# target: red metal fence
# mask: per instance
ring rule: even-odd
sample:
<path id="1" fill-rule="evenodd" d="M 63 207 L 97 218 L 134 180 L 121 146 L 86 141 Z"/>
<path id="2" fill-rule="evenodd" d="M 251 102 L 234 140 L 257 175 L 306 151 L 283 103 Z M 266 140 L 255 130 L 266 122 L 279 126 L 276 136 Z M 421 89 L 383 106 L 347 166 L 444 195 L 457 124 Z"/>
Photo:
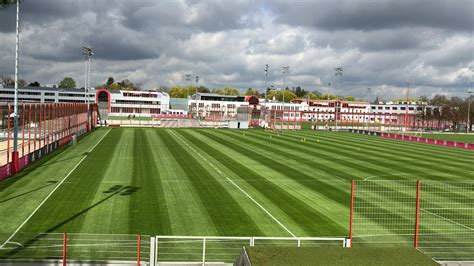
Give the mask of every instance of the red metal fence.
<path id="1" fill-rule="evenodd" d="M 14 146 L 14 119 L 13 106 L 7 104 L 1 106 L 0 149 L 0 181 L 18 172 L 24 168 L 30 163 L 66 144 L 69 143 L 73 136 L 79 136 L 89 131 L 97 126 L 97 105 L 91 105 L 89 109 L 86 104 L 78 103 L 57 103 L 43 104 L 25 103 L 18 106 L 18 123 L 17 146 L 16 152 Z"/>

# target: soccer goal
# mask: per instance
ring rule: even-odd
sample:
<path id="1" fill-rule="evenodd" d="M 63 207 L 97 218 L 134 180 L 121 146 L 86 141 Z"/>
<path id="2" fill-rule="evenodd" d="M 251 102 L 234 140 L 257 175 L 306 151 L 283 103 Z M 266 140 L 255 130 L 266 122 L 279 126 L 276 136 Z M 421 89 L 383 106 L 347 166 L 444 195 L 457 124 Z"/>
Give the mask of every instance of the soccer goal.
<path id="1" fill-rule="evenodd" d="M 302 129 L 303 119 L 303 112 L 299 111 L 281 110 L 271 110 L 268 123 L 270 129 L 277 130 L 298 130 Z"/>

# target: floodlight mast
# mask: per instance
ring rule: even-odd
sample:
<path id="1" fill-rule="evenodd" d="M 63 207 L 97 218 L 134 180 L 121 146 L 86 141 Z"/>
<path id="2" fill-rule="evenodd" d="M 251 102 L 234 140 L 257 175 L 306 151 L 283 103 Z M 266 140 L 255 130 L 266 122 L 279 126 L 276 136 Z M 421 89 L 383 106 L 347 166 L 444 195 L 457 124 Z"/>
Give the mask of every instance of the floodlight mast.
<path id="1" fill-rule="evenodd" d="M 19 8 L 20 4 L 18 0 L 16 2 L 16 36 L 15 59 L 15 72 L 14 83 L 15 81 L 14 90 L 14 114 L 13 112 L 14 118 L 14 135 L 13 152 L 12 157 L 14 161 L 14 172 L 16 173 L 18 170 L 18 161 L 19 157 L 18 152 L 18 99 L 18 83 L 19 61 L 19 14 L 20 10 Z M 10 117 L 7 118 L 10 119 Z"/>
<path id="2" fill-rule="evenodd" d="M 368 112 L 369 116 L 367 123 L 367 129 L 369 129 L 369 125 L 371 117 L 372 110 L 371 101 L 371 93 L 372 89 L 371 88 L 367 88 L 368 100 L 369 108 Z"/>
<path id="3" fill-rule="evenodd" d="M 338 83 L 338 88 L 340 89 L 341 84 L 341 80 L 343 73 L 343 68 L 341 67 L 336 67 L 335 70 L 335 76 L 339 76 Z M 335 105 L 335 129 L 337 130 L 338 123 L 337 118 L 337 114 L 338 114 L 337 110 L 337 106 L 336 105 L 338 101 L 337 90 L 336 88 L 336 94 L 335 92 L 336 101 L 334 107 Z"/>
<path id="4" fill-rule="evenodd" d="M 85 103 L 87 104 L 89 103 L 88 90 L 89 92 L 90 82 L 90 68 L 91 58 L 94 53 L 92 47 L 88 46 L 83 46 L 82 49 L 82 53 L 85 59 L 85 83 L 84 87 L 85 93 Z"/>
<path id="5" fill-rule="evenodd" d="M 197 117 L 199 120 L 199 108 L 198 104 L 199 106 L 198 95 L 198 88 L 199 76 L 197 75 L 195 76 L 196 90 L 195 96 L 196 106 L 196 111 Z"/>
<path id="6" fill-rule="evenodd" d="M 409 130 L 408 129 L 408 114 L 409 102 L 409 98 L 410 82 L 408 81 L 406 81 L 407 88 L 406 99 L 406 104 L 405 121 L 405 131 Z"/>
<path id="7" fill-rule="evenodd" d="M 269 66 L 267 63 L 264 70 L 265 74 L 265 91 L 264 89 L 265 97 L 264 114 L 264 129 L 266 126 L 266 118 L 267 118 L 266 114 L 267 110 L 267 99 L 268 81 L 268 72 Z"/>
<path id="8" fill-rule="evenodd" d="M 474 91 L 469 90 L 468 93 L 469 97 L 468 104 L 468 109 L 467 120 L 466 133 L 469 133 L 470 129 L 470 125 L 471 121 L 470 118 L 471 110 L 470 112 L 471 106 L 471 94 L 474 93 Z"/>
<path id="9" fill-rule="evenodd" d="M 286 75 L 290 74 L 289 73 L 289 70 L 290 66 L 286 66 L 282 67 L 283 84 L 282 92 L 283 96 L 283 113 L 285 110 L 285 95 L 286 85 L 285 87 L 286 83 Z"/>

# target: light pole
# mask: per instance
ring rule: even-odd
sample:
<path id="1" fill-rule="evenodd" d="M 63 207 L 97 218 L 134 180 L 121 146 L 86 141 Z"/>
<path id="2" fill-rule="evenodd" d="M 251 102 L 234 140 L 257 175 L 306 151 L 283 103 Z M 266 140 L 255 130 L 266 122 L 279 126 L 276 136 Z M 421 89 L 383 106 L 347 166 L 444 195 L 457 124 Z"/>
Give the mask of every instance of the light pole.
<path id="1" fill-rule="evenodd" d="M 367 129 L 369 129 L 369 124 L 371 117 L 371 112 L 372 108 L 371 103 L 371 90 L 372 92 L 371 88 L 367 88 L 368 100 L 369 107 L 368 114 L 369 117 L 367 123 Z"/>
<path id="2" fill-rule="evenodd" d="M 338 123 L 338 119 L 337 115 L 338 113 L 338 109 L 336 105 L 338 101 L 337 90 L 340 89 L 341 84 L 341 80 L 343 73 L 343 68 L 341 67 L 336 67 L 335 70 L 335 76 L 339 76 L 338 83 L 338 89 L 336 89 L 336 93 L 335 112 L 335 129 L 337 129 Z"/>
<path id="3" fill-rule="evenodd" d="M 283 110 L 285 110 L 285 99 L 284 101 L 286 86 L 285 86 L 286 84 L 286 75 L 290 74 L 289 73 L 289 68 L 291 67 L 287 66 L 283 66 L 285 67 L 282 67 L 283 86 L 282 90 L 283 96 Z"/>
<path id="4" fill-rule="evenodd" d="M 14 172 L 16 173 L 19 169 L 18 161 L 19 157 L 18 152 L 18 114 L 18 83 L 19 61 L 19 11 L 20 1 L 18 0 L 16 2 L 16 36 L 15 59 L 15 75 L 14 80 L 15 78 L 14 99 L 14 135 L 13 152 L 12 157 L 14 161 Z M 7 118 L 10 119 L 10 117 Z"/>
<path id="5" fill-rule="evenodd" d="M 92 47 L 88 46 L 83 46 L 82 49 L 82 53 L 85 59 L 85 83 L 84 87 L 85 95 L 85 103 L 88 103 L 89 101 L 88 93 L 90 85 L 90 68 L 91 58 L 94 53 Z"/>
<path id="6" fill-rule="evenodd" d="M 268 72 L 269 66 L 267 63 L 264 70 L 265 74 L 265 92 L 264 90 L 265 96 L 264 114 L 264 130 L 266 126 L 266 122 L 267 114 L 266 116 L 267 110 L 267 99 L 268 81 Z"/>
<path id="7" fill-rule="evenodd" d="M 467 128 L 466 132 L 469 133 L 470 129 L 470 116 L 471 100 L 471 94 L 474 93 L 474 91 L 469 90 L 468 93 L 469 95 L 468 106 L 467 123 Z"/>
<path id="8" fill-rule="evenodd" d="M 197 74 L 195 77 L 196 90 L 195 94 L 196 106 L 196 112 L 198 119 L 199 117 L 199 111 L 198 106 L 199 108 L 198 104 L 199 106 L 198 101 L 198 88 L 197 88 L 199 80 L 199 76 Z"/>
<path id="9" fill-rule="evenodd" d="M 409 100 L 409 96 L 410 82 L 408 81 L 406 81 L 407 88 L 406 99 L 406 104 L 405 121 L 405 131 L 407 131 L 408 127 L 408 116 Z"/>

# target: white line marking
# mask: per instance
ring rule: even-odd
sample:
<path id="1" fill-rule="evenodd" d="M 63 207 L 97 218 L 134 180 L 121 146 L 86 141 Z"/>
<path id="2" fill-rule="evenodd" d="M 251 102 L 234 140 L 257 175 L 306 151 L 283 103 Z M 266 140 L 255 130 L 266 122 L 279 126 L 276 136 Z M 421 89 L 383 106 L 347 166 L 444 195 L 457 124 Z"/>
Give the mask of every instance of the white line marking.
<path id="1" fill-rule="evenodd" d="M 52 195 L 64 182 L 87 157 L 89 153 L 93 151 L 97 145 L 101 142 L 110 131 L 110 128 L 104 135 L 88 152 L 74 167 L 61 181 L 47 196 L 36 208 L 26 219 L 13 233 L 0 247 L 0 249 L 3 249 L 6 244 L 10 242 L 10 241 L 19 231 L 32 217 L 42 206 Z"/>
<path id="2" fill-rule="evenodd" d="M 432 212 L 428 211 L 424 209 L 419 209 L 430 214 L 438 217 L 447 221 L 455 224 L 470 230 L 473 231 L 474 231 L 474 228 L 468 226 L 457 222 L 445 217 L 439 215 Z"/>
<path id="3" fill-rule="evenodd" d="M 267 210 L 251 196 L 244 190 L 233 181 L 225 174 L 211 162 L 207 163 L 223 177 L 227 180 L 239 190 L 246 196 L 254 203 L 259 207 L 269 216 L 285 230 L 293 237 L 296 238 L 298 237 L 293 233 L 284 225 L 277 219 Z M 178 139 L 203 160 L 207 161 L 207 159 L 185 141 L 182 138 L 172 131 L 170 131 L 172 135 L 176 137 Z"/>

